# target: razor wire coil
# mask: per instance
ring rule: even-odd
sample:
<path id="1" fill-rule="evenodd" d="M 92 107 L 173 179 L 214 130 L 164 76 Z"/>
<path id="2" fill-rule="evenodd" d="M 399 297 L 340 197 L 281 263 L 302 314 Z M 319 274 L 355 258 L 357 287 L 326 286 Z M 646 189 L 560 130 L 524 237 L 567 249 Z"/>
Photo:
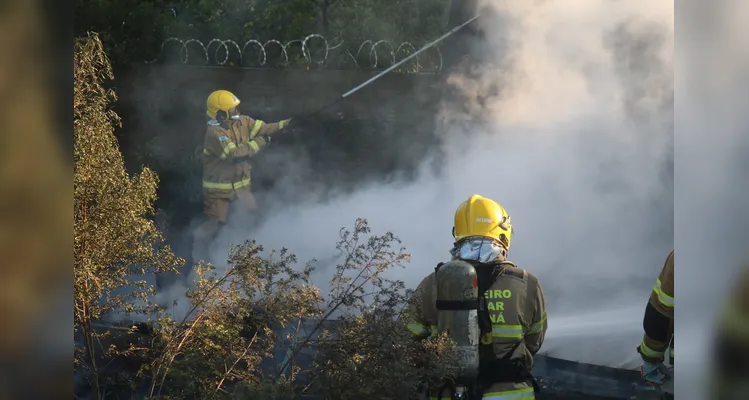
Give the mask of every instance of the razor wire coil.
<path id="1" fill-rule="evenodd" d="M 192 38 L 184 40 L 176 37 L 171 37 L 162 42 L 158 56 L 146 64 L 157 63 L 167 55 L 168 45 L 175 44 L 179 47 L 179 60 L 181 64 L 194 65 L 269 67 L 271 61 L 270 50 L 276 48 L 280 53 L 276 66 L 287 66 L 292 63 L 292 56 L 297 55 L 296 63 L 303 66 L 336 67 L 345 64 L 356 69 L 383 69 L 391 66 L 411 54 L 417 51 L 417 47 L 409 42 L 402 42 L 396 47 L 392 42 L 385 40 L 366 40 L 357 45 L 355 54 L 350 50 L 354 47 L 345 47 L 343 40 L 332 46 L 324 36 L 319 34 L 309 34 L 305 38 L 292 40 L 285 43 L 274 39 L 263 42 L 255 39 L 249 39 L 241 46 L 236 41 L 214 38 L 206 44 L 199 40 Z M 408 68 L 408 72 L 440 72 L 443 66 L 443 58 L 438 46 L 416 56 L 411 62 L 405 63 L 404 68 Z M 318 41 L 323 50 L 314 53 L 311 49 L 313 41 Z M 191 62 L 191 49 L 198 53 L 201 59 Z M 252 60 L 249 54 L 253 48 L 257 51 L 257 60 Z M 336 53 L 340 56 L 337 63 L 331 59 L 331 55 Z M 347 61 L 342 62 L 341 58 Z"/>

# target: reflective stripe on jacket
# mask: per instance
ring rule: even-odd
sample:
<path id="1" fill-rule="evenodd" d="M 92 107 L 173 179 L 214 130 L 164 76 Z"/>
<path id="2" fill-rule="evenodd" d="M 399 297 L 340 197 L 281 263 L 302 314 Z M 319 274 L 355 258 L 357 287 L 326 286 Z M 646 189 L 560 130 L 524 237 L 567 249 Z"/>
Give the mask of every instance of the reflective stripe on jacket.
<path id="1" fill-rule="evenodd" d="M 209 122 L 204 141 L 203 158 L 203 180 L 204 196 L 216 198 L 232 198 L 237 190 L 251 190 L 251 171 L 250 158 L 259 152 L 269 142 L 269 135 L 275 133 L 284 127 L 288 120 L 281 121 L 277 123 L 267 123 L 243 115 L 236 119 L 231 119 L 220 124 L 214 121 Z"/>

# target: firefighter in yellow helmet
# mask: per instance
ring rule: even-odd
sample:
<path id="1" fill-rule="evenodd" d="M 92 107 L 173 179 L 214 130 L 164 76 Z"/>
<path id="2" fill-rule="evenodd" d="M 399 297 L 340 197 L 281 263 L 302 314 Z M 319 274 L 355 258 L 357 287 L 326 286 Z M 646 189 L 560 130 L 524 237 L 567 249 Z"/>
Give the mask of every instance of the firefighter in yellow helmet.
<path id="1" fill-rule="evenodd" d="M 269 123 L 240 114 L 238 107 L 241 101 L 232 93 L 226 90 L 216 90 L 209 95 L 206 103 L 207 129 L 204 140 L 203 159 L 203 193 L 205 221 L 197 228 L 194 234 L 193 254 L 199 259 L 207 256 L 209 244 L 218 232 L 221 226 L 227 222 L 230 204 L 236 204 L 246 211 L 255 209 L 257 205 L 251 190 L 251 158 L 270 143 L 272 135 L 281 133 L 283 129 L 289 125 L 290 119 Z"/>
<path id="2" fill-rule="evenodd" d="M 749 399 L 749 340 L 749 265 L 745 265 L 736 280 L 718 320 L 716 332 L 713 342 L 712 357 L 712 365 L 710 398 L 718 400 L 741 399 Z"/>
<path id="3" fill-rule="evenodd" d="M 536 276 L 507 260 L 513 229 L 510 217 L 502 206 L 494 200 L 473 194 L 469 199 L 461 204 L 455 212 L 453 234 L 455 241 L 451 251 L 451 261 L 439 264 L 418 286 L 410 302 L 407 317 L 408 328 L 417 339 L 436 336 L 445 331 L 459 344 L 467 344 L 464 359 L 476 360 L 475 374 L 463 384 L 448 388 L 429 388 L 429 398 L 434 399 L 449 399 L 458 391 L 465 391 L 474 398 L 489 400 L 534 399 L 537 386 L 530 372 L 534 356 L 541 348 L 547 328 L 547 317 L 542 289 Z M 471 285 L 475 288 L 475 299 L 466 301 L 445 300 L 442 296 L 450 291 L 453 284 L 453 298 L 468 299 Z M 459 326 L 451 313 L 468 312 L 465 324 L 474 326 Z M 449 272 L 450 267 L 454 271 L 468 271 L 467 274 Z M 474 335 L 474 338 L 461 338 L 461 334 Z M 464 282 L 463 286 L 457 283 L 460 279 Z M 451 311 L 471 309 L 477 311 Z M 468 354 L 475 351 L 475 358 Z M 464 366 L 467 372 L 471 366 Z"/>
<path id="4" fill-rule="evenodd" d="M 637 348 L 642 358 L 641 377 L 647 383 L 654 386 L 660 386 L 671 379 L 674 360 L 673 352 L 674 344 L 674 250 L 669 253 L 651 292 L 646 308 L 643 321 L 644 334 L 641 343 Z M 665 363 L 665 355 L 668 350 L 670 369 Z"/>

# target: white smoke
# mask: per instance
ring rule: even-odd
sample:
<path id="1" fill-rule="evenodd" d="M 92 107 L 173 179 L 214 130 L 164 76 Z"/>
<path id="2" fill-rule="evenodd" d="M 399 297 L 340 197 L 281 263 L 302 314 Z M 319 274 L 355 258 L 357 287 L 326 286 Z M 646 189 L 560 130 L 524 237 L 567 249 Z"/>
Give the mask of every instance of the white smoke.
<path id="1" fill-rule="evenodd" d="M 458 204 L 476 192 L 501 202 L 509 212 L 516 228 L 509 259 L 538 275 L 545 292 L 549 314 L 549 329 L 542 353 L 573 360 L 619 367 L 637 367 L 640 358 L 635 349 L 642 336 L 642 314 L 659 269 L 673 245 L 672 215 L 673 198 L 668 166 L 672 158 L 673 4 L 647 1 L 594 2 L 589 0 L 508 1 L 488 0 L 479 23 L 485 35 L 474 50 L 490 63 L 466 74 L 457 73 L 448 80 L 464 97 L 460 108 L 446 98 L 442 122 L 446 156 L 439 160 L 446 172 L 437 176 L 426 166 L 435 160 L 426 160 L 418 181 L 408 185 L 374 185 L 326 203 L 313 203 L 273 214 L 252 232 L 235 227 L 221 231 L 211 261 L 222 264 L 229 243 L 238 244 L 251 236 L 267 249 L 287 247 L 303 261 L 315 258 L 329 261 L 334 254 L 340 227 L 351 227 L 356 217 L 366 217 L 376 233 L 395 232 L 413 256 L 410 266 L 392 274 L 413 287 L 449 254 L 453 213 Z M 325 293 L 332 267 L 314 276 Z M 455 120 L 474 121 L 469 130 L 450 123 Z"/>

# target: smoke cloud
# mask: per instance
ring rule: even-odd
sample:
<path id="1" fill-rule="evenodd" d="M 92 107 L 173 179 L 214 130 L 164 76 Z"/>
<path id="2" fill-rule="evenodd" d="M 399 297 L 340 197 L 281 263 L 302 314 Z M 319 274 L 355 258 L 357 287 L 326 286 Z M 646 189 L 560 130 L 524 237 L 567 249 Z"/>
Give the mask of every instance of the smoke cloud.
<path id="1" fill-rule="evenodd" d="M 449 259 L 453 214 L 458 204 L 475 193 L 498 200 L 509 212 L 517 230 L 508 258 L 538 276 L 545 293 L 550 325 L 542 353 L 571 360 L 628 368 L 639 366 L 639 355 L 634 351 L 642 336 L 642 315 L 656 276 L 673 244 L 673 4 L 665 2 L 564 0 L 527 2 L 486 0 L 478 24 L 484 35 L 470 49 L 480 63 L 457 71 L 447 81 L 457 94 L 444 100 L 437 131 L 443 141 L 442 155 L 424 159 L 417 180 L 364 186 L 351 193 L 298 193 L 310 201 L 290 208 L 274 208 L 250 231 L 243 223 L 225 228 L 217 238 L 210 261 L 220 266 L 225 262 L 228 245 L 254 238 L 267 249 L 287 247 L 303 262 L 313 258 L 320 260 L 315 282 L 326 292 L 336 256 L 335 244 L 341 227 L 351 227 L 357 217 L 367 218 L 375 233 L 394 232 L 413 257 L 408 268 L 391 273 L 414 288 L 439 262 Z M 288 174 L 276 183 L 279 193 L 292 193 L 295 178 Z M 301 170 L 290 157 L 288 171 Z"/>

